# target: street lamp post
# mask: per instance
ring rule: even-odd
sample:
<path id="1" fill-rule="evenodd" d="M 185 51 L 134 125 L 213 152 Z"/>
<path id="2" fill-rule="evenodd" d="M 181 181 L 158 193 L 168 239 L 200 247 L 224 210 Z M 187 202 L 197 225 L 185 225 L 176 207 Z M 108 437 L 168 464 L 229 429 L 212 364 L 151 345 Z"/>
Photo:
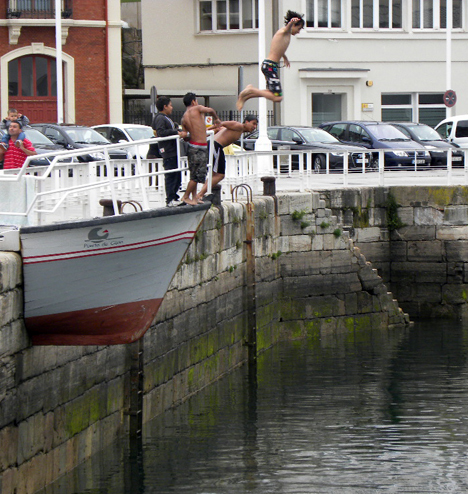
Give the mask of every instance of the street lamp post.
<path id="1" fill-rule="evenodd" d="M 259 0 L 258 5 L 259 20 L 258 41 L 258 55 L 259 63 L 258 67 L 259 81 L 259 89 L 266 89 L 266 84 L 265 79 L 261 71 L 261 64 L 265 57 L 265 36 L 266 32 L 265 11 L 265 0 Z M 258 101 L 259 108 L 258 112 L 259 116 L 258 126 L 259 130 L 259 136 L 255 144 L 255 151 L 272 151 L 272 145 L 267 133 L 267 102 L 265 98 L 261 97 Z M 272 155 L 257 156 L 257 167 L 259 176 L 271 175 L 273 171 Z"/>

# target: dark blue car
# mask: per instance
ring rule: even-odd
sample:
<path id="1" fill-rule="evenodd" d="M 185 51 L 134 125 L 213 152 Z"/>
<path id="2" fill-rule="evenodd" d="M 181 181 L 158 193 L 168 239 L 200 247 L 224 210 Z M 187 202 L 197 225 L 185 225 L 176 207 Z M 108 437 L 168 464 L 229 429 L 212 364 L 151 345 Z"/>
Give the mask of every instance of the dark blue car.
<path id="1" fill-rule="evenodd" d="M 342 142 L 349 145 L 359 145 L 371 149 L 379 150 L 380 149 L 385 150 L 385 169 L 404 168 L 413 168 L 417 165 L 426 166 L 431 164 L 431 156 L 424 146 L 410 139 L 394 126 L 384 122 L 360 121 L 337 121 L 324 123 L 319 126 L 327 131 Z M 373 165 L 378 166 L 378 155 L 376 152 L 372 157 Z"/>

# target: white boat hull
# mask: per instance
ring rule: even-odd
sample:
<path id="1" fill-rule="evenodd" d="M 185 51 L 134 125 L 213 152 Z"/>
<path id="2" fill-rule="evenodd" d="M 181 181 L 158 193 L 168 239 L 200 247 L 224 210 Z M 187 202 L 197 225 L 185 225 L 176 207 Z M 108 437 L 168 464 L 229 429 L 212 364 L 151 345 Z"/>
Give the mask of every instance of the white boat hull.
<path id="1" fill-rule="evenodd" d="M 141 337 L 152 323 L 170 283 L 209 206 L 208 203 L 196 207 L 186 206 L 160 209 L 77 222 L 67 222 L 41 227 L 24 227 L 20 229 L 24 270 L 25 322 L 34 344 L 65 345 L 101 345 L 131 343 Z"/>

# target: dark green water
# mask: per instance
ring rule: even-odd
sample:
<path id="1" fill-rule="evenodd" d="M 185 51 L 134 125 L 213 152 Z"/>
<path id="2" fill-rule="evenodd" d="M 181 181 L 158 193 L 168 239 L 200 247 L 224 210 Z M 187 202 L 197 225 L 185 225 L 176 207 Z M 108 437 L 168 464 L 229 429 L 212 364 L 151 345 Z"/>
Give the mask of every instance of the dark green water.
<path id="1" fill-rule="evenodd" d="M 260 357 L 254 379 L 245 366 L 197 395 L 180 407 L 147 425 L 141 442 L 132 448 L 119 444 L 93 459 L 42 492 L 48 494 L 108 493 L 119 494 L 188 493 L 193 494 L 282 493 L 464 493 L 468 492 L 468 324 L 429 321 L 418 323 L 410 330 L 387 332 L 375 331 L 338 338 L 331 336 L 320 341 L 304 341 L 281 344 Z"/>

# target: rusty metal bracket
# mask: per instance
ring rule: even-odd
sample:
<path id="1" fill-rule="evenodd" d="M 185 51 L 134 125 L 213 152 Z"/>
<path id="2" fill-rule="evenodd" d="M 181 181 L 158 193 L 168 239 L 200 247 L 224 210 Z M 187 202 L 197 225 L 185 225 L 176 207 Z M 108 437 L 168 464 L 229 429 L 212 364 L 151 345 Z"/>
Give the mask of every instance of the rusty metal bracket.
<path id="1" fill-rule="evenodd" d="M 237 202 L 238 196 L 238 189 L 242 189 L 246 192 L 247 196 L 247 203 L 249 204 L 252 202 L 253 196 L 252 188 L 247 184 L 240 184 L 234 187 L 231 186 L 231 192 L 232 200 L 233 202 Z"/>

